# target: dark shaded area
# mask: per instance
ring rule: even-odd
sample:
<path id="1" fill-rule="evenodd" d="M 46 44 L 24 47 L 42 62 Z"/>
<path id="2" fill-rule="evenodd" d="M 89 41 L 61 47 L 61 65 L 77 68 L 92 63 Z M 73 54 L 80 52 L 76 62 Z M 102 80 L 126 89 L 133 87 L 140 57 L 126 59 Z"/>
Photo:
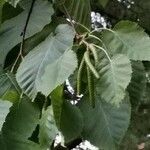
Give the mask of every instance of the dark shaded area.
<path id="1" fill-rule="evenodd" d="M 102 15 L 109 19 L 113 25 L 117 22 L 121 20 L 129 20 L 134 21 L 139 23 L 139 25 L 140 25 L 148 31 L 146 32 L 150 32 L 150 15 L 149 17 L 150 11 L 150 1 L 148 0 L 133 0 L 133 3 L 131 3 L 128 1 L 125 3 L 118 2 L 117 0 L 109 0 L 109 1 L 106 7 L 104 8 L 101 6 L 97 5 L 96 1 L 98 0 L 92 0 L 94 1 L 92 6 L 92 10 L 98 12 Z M 129 6 L 131 7 L 128 7 Z"/>

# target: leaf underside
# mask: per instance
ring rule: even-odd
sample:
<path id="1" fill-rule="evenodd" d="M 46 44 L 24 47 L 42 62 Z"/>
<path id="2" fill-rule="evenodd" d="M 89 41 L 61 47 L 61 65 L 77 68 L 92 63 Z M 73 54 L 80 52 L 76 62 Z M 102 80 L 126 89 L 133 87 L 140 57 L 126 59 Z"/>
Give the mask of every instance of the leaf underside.
<path id="1" fill-rule="evenodd" d="M 96 88 L 97 94 L 100 94 L 102 98 L 108 102 L 118 105 L 123 99 L 125 95 L 125 91 L 131 79 L 131 75 L 132 71 L 130 62 L 128 58 L 124 55 L 118 54 L 114 56 L 113 56 L 110 61 L 104 56 L 105 57 L 101 57 L 100 62 L 97 68 L 98 68 L 100 76 L 100 78 L 97 82 L 96 84 Z"/>
<path id="2" fill-rule="evenodd" d="M 20 86 L 24 91 L 27 95 L 34 99 L 37 93 L 37 92 L 41 92 L 45 95 L 48 96 L 57 86 L 61 84 L 72 74 L 75 69 L 77 65 L 76 55 L 75 54 L 71 49 L 73 44 L 74 32 L 70 26 L 65 24 L 57 27 L 55 33 L 56 35 L 51 34 L 46 38 L 47 39 L 32 50 L 25 58 L 21 64 L 18 70 L 16 78 Z"/>

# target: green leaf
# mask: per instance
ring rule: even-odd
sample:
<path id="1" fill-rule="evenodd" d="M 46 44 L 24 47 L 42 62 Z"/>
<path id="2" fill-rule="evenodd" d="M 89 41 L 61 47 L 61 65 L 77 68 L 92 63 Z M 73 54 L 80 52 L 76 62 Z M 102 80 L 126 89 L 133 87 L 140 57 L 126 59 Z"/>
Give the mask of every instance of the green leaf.
<path id="1" fill-rule="evenodd" d="M 80 137 L 83 127 L 83 119 L 82 115 L 80 111 L 77 107 L 72 105 L 70 102 L 66 101 L 64 101 L 62 111 L 61 117 L 61 121 L 60 128 L 63 135 L 65 139 L 65 142 L 69 142 L 79 137 Z"/>
<path id="2" fill-rule="evenodd" d="M 108 102 L 118 105 L 123 99 L 125 95 L 125 91 L 131 79 L 131 75 L 132 71 L 131 66 L 129 59 L 125 56 L 120 54 L 113 56 L 110 61 L 105 57 L 101 57 L 100 62 L 97 68 L 98 68 L 100 76 L 100 78 L 97 82 L 96 85 L 96 89 L 103 99 Z M 100 55 L 102 56 L 101 53 Z"/>
<path id="3" fill-rule="evenodd" d="M 63 94 L 63 88 L 60 86 L 52 92 L 51 97 L 52 101 L 52 105 L 54 113 L 55 120 L 57 124 L 58 129 L 61 131 L 65 139 L 65 142 L 69 142 L 79 137 L 82 131 L 83 127 L 83 119 L 80 111 L 77 107 L 72 105 L 71 103 L 64 99 Z"/>
<path id="4" fill-rule="evenodd" d="M 135 60 L 141 60 L 139 61 L 146 60 L 150 61 L 150 38 L 138 24 L 130 21 L 121 21 L 114 27 L 113 31 L 109 31 L 103 32 L 103 40 L 109 51 L 116 54 L 117 53 L 119 53 L 127 55 L 130 59 Z"/>
<path id="5" fill-rule="evenodd" d="M 7 100 L 13 102 L 18 102 L 20 97 L 21 92 L 19 87 L 16 81 L 15 76 L 11 73 L 2 71 L 1 69 L 0 71 L 0 98 L 4 100 Z"/>
<path id="6" fill-rule="evenodd" d="M 11 150 L 41 150 L 40 146 L 37 144 L 31 141 L 27 140 L 22 140 L 24 141 L 20 141 L 18 144 L 16 141 L 16 145 L 12 148 L 10 146 Z"/>
<path id="7" fill-rule="evenodd" d="M 1 48 L 0 49 L 0 53 L 3 55 L 0 55 L 0 64 L 4 65 L 4 63 L 6 56 L 11 49 L 19 43 L 21 42 L 22 38 L 20 35 L 22 32 L 24 28 L 27 18 L 29 11 L 30 6 L 29 8 L 27 8 L 21 13 L 17 16 L 9 20 L 4 22 L 1 26 L 0 31 L 0 44 Z M 26 34 L 26 38 L 28 38 L 35 34 L 36 33 L 42 30 L 43 27 L 51 21 L 51 17 L 53 14 L 54 12 L 51 3 L 47 2 L 48 1 L 37 0 L 35 3 L 30 19 L 27 29 Z"/>
<path id="8" fill-rule="evenodd" d="M 58 132 L 58 129 L 57 129 L 53 115 L 53 110 L 51 106 L 50 106 L 46 109 L 48 110 L 43 111 L 42 117 L 40 121 L 39 139 L 40 145 L 43 148 L 48 149 L 52 143 L 56 136 Z"/>
<path id="9" fill-rule="evenodd" d="M 8 113 L 9 113 L 9 109 L 12 105 L 10 102 L 6 101 L 1 101 L 0 99 L 0 132 L 1 130 L 1 129 L 3 125 L 3 124 L 5 121 L 5 119 Z"/>
<path id="10" fill-rule="evenodd" d="M 63 106 L 64 99 L 63 94 L 64 90 L 63 86 L 59 86 L 51 93 L 50 98 L 51 96 L 51 101 L 53 108 L 54 115 L 57 127 L 58 127 L 58 129 L 62 128 L 60 127 L 61 123 L 61 118 Z"/>
<path id="11" fill-rule="evenodd" d="M 16 7 L 17 3 L 18 4 L 20 0 L 4 0 L 9 3 L 13 6 Z"/>
<path id="12" fill-rule="evenodd" d="M 142 100 L 144 93 L 145 90 L 146 92 L 146 82 L 147 82 L 145 69 L 142 63 L 143 62 L 137 61 L 132 61 L 132 71 L 133 69 L 132 77 L 131 81 L 127 89 L 129 93 L 131 102 L 133 105 L 133 107 L 137 106 Z"/>
<path id="13" fill-rule="evenodd" d="M 1 146 L 1 144 L 3 149 L 1 150 L 9 150 L 7 149 L 16 150 L 41 150 L 40 146 L 37 144 L 31 141 L 27 140 L 22 140 L 18 141 L 12 141 L 16 143 L 10 143 L 12 147 L 4 145 L 6 144 L 4 143 L 3 143 L 2 144 L 0 140 L 0 146 Z M 3 140 L 2 138 L 2 143 L 3 141 Z"/>
<path id="14" fill-rule="evenodd" d="M 28 150 L 32 150 L 32 149 L 36 144 L 33 143 L 33 144 L 29 141 L 28 140 L 29 136 L 30 138 L 38 123 L 39 123 L 40 111 L 36 104 L 32 103 L 27 97 L 23 97 L 21 100 L 21 102 L 19 103 L 14 104 L 10 111 L 10 112 L 7 117 L 2 129 L 2 135 L 6 145 L 7 149 L 16 150 L 25 150 L 26 147 L 27 149 Z"/>
<path id="15" fill-rule="evenodd" d="M 48 96 L 56 87 L 64 82 L 73 72 L 77 66 L 77 61 L 75 53 L 71 50 L 73 43 L 74 35 L 75 35 L 72 29 L 69 25 L 59 25 L 56 29 L 55 34 L 50 34 L 46 39 L 46 40 L 36 47 L 25 57 L 18 70 L 17 75 L 17 80 L 20 86 L 24 91 L 29 96 L 34 99 L 37 93 L 37 92 L 41 92 L 45 95 Z"/>
<path id="16" fill-rule="evenodd" d="M 7 150 L 6 148 L 5 141 L 4 143 L 3 138 L 0 132 L 0 148 L 3 150 Z"/>
<path id="17" fill-rule="evenodd" d="M 84 120 L 84 129 L 82 135 L 83 139 L 86 140 L 90 141 L 93 144 L 101 149 L 108 150 L 116 150 L 122 139 L 129 125 L 130 117 L 131 110 L 129 102 L 127 96 L 126 98 L 120 105 L 120 107 L 115 107 L 115 106 L 108 103 L 107 103 L 101 99 L 99 95 L 97 93 L 96 98 L 96 103 L 95 108 L 93 108 L 88 104 L 88 100 L 86 96 L 84 98 L 79 104 L 79 108 L 80 108 L 83 114 Z"/>

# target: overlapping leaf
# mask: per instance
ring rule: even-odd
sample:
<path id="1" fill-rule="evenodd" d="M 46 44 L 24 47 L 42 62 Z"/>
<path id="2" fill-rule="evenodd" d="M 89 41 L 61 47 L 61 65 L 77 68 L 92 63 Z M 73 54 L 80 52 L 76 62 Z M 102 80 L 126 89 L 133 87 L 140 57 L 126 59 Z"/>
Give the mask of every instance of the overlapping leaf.
<path id="1" fill-rule="evenodd" d="M 7 117 L 2 129 L 2 136 L 7 148 L 7 149 L 16 150 L 25 150 L 23 149 L 30 150 L 34 150 L 34 146 L 36 148 L 38 148 L 38 145 L 35 144 L 30 141 L 28 141 L 28 139 L 32 134 L 36 127 L 39 122 L 40 112 L 39 108 L 28 99 L 29 98 L 24 97 L 21 101 L 22 102 L 14 104 L 10 111 L 10 112 Z"/>
<path id="2" fill-rule="evenodd" d="M 146 89 L 146 74 L 145 69 L 142 63 L 143 62 L 138 61 L 134 61 L 133 60 L 132 65 L 133 70 L 132 77 L 131 81 L 128 87 L 128 90 L 132 104 L 133 104 L 133 107 L 140 103 L 142 100 L 144 93 L 144 92 Z"/>
<path id="3" fill-rule="evenodd" d="M 42 117 L 40 121 L 39 139 L 41 148 L 45 148 L 45 150 L 49 148 L 50 147 L 58 132 L 55 122 L 53 114 L 53 110 L 51 106 L 49 106 L 46 111 L 43 111 Z"/>
<path id="4" fill-rule="evenodd" d="M 55 30 L 56 26 L 56 24 L 55 23 L 51 23 L 51 24 L 46 25 L 43 29 L 42 31 L 27 39 L 24 44 L 24 53 L 27 54 L 40 43 L 44 41 L 49 35 L 51 33 Z"/>
<path id="5" fill-rule="evenodd" d="M 0 100 L 0 132 L 1 130 L 1 129 L 3 125 L 3 124 L 5 121 L 5 119 L 8 113 L 9 113 L 9 109 L 12 105 L 10 102 L 6 101 L 5 101 Z"/>
<path id="6" fill-rule="evenodd" d="M 51 101 L 53 109 L 55 119 L 57 127 L 58 127 L 58 129 L 62 128 L 60 127 L 61 123 L 61 118 L 63 106 L 64 99 L 63 96 L 64 89 L 63 86 L 59 86 L 51 93 L 50 98 L 51 96 Z"/>
<path id="7" fill-rule="evenodd" d="M 20 35 L 22 32 L 24 28 L 28 13 L 29 13 L 29 8 L 27 8 L 21 13 L 17 16 L 9 20 L 4 22 L 1 26 L 0 31 L 0 53 L 4 55 L 0 55 L 0 64 L 2 64 L 3 66 L 6 56 L 11 49 L 19 43 L 21 42 L 22 38 Z M 52 16 L 54 11 L 53 10 L 51 3 L 47 1 L 37 0 L 35 3 L 30 19 L 27 29 L 26 36 L 26 38 L 30 37 L 36 33 L 42 30 L 43 27 L 51 21 L 51 16 Z"/>
<path id="8" fill-rule="evenodd" d="M 5 73 L 4 71 L 0 70 L 0 98 L 4 100 L 8 100 L 12 102 L 17 102 L 19 100 L 20 94 L 20 89 L 13 74 L 9 73 Z"/>
<path id="9" fill-rule="evenodd" d="M 128 56 L 130 59 L 134 60 L 138 60 L 143 61 L 141 60 L 146 60 L 150 61 L 150 39 L 149 37 L 140 26 L 136 23 L 128 21 L 121 21 L 114 27 L 113 31 L 107 31 L 103 33 L 103 37 L 102 37 L 105 44 L 110 51 L 115 54 L 118 53 L 124 54 Z"/>
<path id="10" fill-rule="evenodd" d="M 122 139 L 129 125 L 130 117 L 131 110 L 129 102 L 127 96 L 126 99 L 121 103 L 120 107 L 115 107 L 115 106 L 105 102 L 97 94 L 96 99 L 96 104 L 95 108 L 93 108 L 88 104 L 88 100 L 86 96 L 80 103 L 79 106 L 83 114 L 84 120 L 84 129 L 82 134 L 83 138 L 84 139 L 89 141 L 94 145 L 100 148 L 100 149 L 109 150 L 116 150 Z"/>
<path id="11" fill-rule="evenodd" d="M 72 105 L 70 102 L 64 101 L 64 102 L 62 106 L 61 118 L 60 125 L 60 130 L 62 133 L 65 139 L 65 142 L 69 142 L 72 141 L 77 138 L 80 137 L 83 127 L 83 120 L 82 115 L 80 111 L 77 107 Z"/>
<path id="12" fill-rule="evenodd" d="M 131 69 L 131 65 L 129 60 L 125 55 L 117 54 L 112 57 L 111 60 L 110 60 L 104 56 L 105 57 L 101 57 L 100 62 L 98 66 L 100 77 L 99 81 L 96 84 L 96 90 L 100 92 L 97 93 L 100 94 L 102 98 L 108 102 L 113 103 L 117 105 L 122 101 L 125 95 L 125 91 L 130 81 L 131 77 L 132 70 Z"/>
<path id="13" fill-rule="evenodd" d="M 35 98 L 37 92 L 41 92 L 46 95 L 50 94 L 57 86 L 61 84 L 72 74 L 75 69 L 77 65 L 77 61 L 75 53 L 71 50 L 73 43 L 74 36 L 74 32 L 70 26 L 66 25 L 60 25 L 56 28 L 55 35 L 52 34 L 48 36 L 44 42 L 43 42 L 27 55 L 20 66 L 17 73 L 17 80 L 20 86 L 24 91 L 26 94 L 33 98 Z"/>
<path id="14" fill-rule="evenodd" d="M 54 115 L 57 125 L 58 128 L 62 133 L 65 139 L 65 142 L 69 142 L 79 137 L 82 131 L 83 127 L 83 120 L 82 115 L 79 109 L 75 106 L 74 106 L 69 102 L 63 98 L 63 94 L 62 87 L 58 87 L 57 89 L 53 91 L 51 95 L 52 101 L 52 105 L 54 113 Z"/>

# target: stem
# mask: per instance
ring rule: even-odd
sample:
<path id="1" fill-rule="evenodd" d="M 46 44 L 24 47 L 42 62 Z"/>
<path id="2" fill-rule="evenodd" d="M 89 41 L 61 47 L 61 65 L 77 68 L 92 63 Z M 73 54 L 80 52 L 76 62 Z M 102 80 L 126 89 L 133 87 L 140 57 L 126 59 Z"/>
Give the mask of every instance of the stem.
<path id="1" fill-rule="evenodd" d="M 82 94 L 80 93 L 81 91 L 81 79 L 82 71 L 84 66 L 85 60 L 84 62 L 84 57 L 83 57 L 80 64 L 77 75 L 77 95 L 78 95 Z"/>
<path id="2" fill-rule="evenodd" d="M 91 37 L 101 42 L 105 49 L 107 49 L 106 45 L 104 43 L 101 39 L 94 35 L 91 35 L 90 33 L 89 37 Z"/>
<path id="3" fill-rule="evenodd" d="M 32 14 L 32 9 L 33 11 L 34 4 L 36 0 L 32 0 L 31 6 L 27 17 L 25 25 L 23 31 L 20 36 L 22 36 L 22 40 L 19 53 L 11 69 L 11 71 L 12 73 L 20 57 L 22 58 L 20 59 L 23 59 L 23 55 L 24 45 L 26 33 L 27 29 L 31 14 Z"/>
<path id="4" fill-rule="evenodd" d="M 110 62 L 111 62 L 111 58 L 110 57 L 105 49 L 95 44 L 93 44 L 95 47 L 103 51 L 107 57 Z"/>
<path id="5" fill-rule="evenodd" d="M 63 3 L 63 7 L 69 20 L 70 20 L 70 23 L 76 33 L 75 27 L 72 21 L 72 19 L 66 8 L 64 4 Z"/>
<path id="6" fill-rule="evenodd" d="M 75 22 L 76 24 L 81 26 L 82 27 L 86 30 L 87 30 L 88 33 L 92 32 L 86 27 L 78 22 Z"/>
<path id="7" fill-rule="evenodd" d="M 106 28 L 98 28 L 94 30 L 89 33 L 91 34 L 96 31 L 100 30 L 104 30 L 108 31 L 112 33 L 114 33 L 114 31 L 110 29 Z"/>
<path id="8" fill-rule="evenodd" d="M 89 37 L 91 37 L 101 42 L 102 44 L 102 40 L 94 35 L 90 34 Z"/>

